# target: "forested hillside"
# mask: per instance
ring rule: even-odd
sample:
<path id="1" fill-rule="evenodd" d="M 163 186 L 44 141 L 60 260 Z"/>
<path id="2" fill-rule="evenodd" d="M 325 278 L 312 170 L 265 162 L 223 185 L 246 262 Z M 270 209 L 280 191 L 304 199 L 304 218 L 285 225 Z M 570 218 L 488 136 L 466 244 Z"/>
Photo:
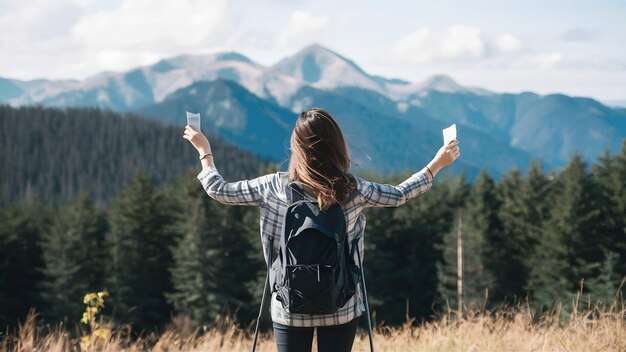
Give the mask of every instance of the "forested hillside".
<path id="1" fill-rule="evenodd" d="M 85 192 L 98 204 L 105 202 L 118 193 L 122 185 L 128 182 L 136 171 L 142 168 L 156 185 L 171 181 L 182 172 L 192 168 L 199 172 L 200 166 L 195 149 L 182 137 L 182 128 L 165 125 L 159 122 L 97 109 L 81 108 L 60 109 L 36 107 L 14 108 L 0 105 L 0 206 L 36 196 L 47 202 L 66 202 L 72 199 L 81 191 Z M 243 152 L 217 137 L 210 138 L 220 171 L 227 177 L 239 178 L 256 174 L 261 164 L 251 153 Z"/>
<path id="2" fill-rule="evenodd" d="M 0 326 L 17 324 L 33 306 L 47 322 L 80 320 L 84 293 L 106 289 L 111 293 L 104 314 L 119 322 L 132 323 L 136 328 L 149 330 L 166 325 L 175 314 L 187 315 L 195 325 L 208 324 L 221 314 L 235 314 L 241 324 L 248 325 L 257 312 L 265 272 L 259 240 L 257 208 L 222 206 L 207 196 L 196 178 L 197 168 L 182 172 L 198 161 L 194 151 L 184 143 L 177 128 L 94 110 L 2 109 L 2 191 L 22 190 L 3 194 L 0 215 Z M 577 156 L 559 173 L 545 174 L 542 167 L 534 162 L 525 174 L 512 170 L 497 181 L 484 172 L 473 185 L 461 178 L 439 179 L 429 192 L 397 209 L 368 209 L 367 214 L 365 268 L 372 308 L 377 320 L 399 325 L 408 316 L 429 320 L 434 313 L 456 305 L 456 214 L 460 214 L 464 248 L 464 304 L 492 307 L 526 297 L 538 313 L 560 300 L 568 310 L 584 278 L 583 300 L 611 302 L 626 271 L 626 143 L 619 154 L 602 156 L 594 165 L 587 165 Z M 270 167 L 260 168 L 254 158 L 227 147 L 214 145 L 220 169 L 229 171 L 231 178 L 272 171 Z M 41 196 L 26 199 L 24 179 L 31 180 L 30 192 Z M 407 175 L 381 180 L 392 184 L 400 181 Z M 183 154 L 187 163 L 174 163 Z"/>

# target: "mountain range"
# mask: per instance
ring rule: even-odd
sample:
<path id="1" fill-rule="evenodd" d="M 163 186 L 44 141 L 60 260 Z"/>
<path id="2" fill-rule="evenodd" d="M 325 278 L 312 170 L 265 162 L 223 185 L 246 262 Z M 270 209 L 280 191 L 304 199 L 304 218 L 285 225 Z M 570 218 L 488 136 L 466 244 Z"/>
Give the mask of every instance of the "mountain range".
<path id="1" fill-rule="evenodd" d="M 593 99 L 559 94 L 541 95 L 530 92 L 516 94 L 495 92 L 461 85 L 448 76 L 436 75 L 417 83 L 370 75 L 350 59 L 319 45 L 311 45 L 271 66 L 263 66 L 240 54 L 232 52 L 207 55 L 182 55 L 124 72 L 105 72 L 83 80 L 43 80 L 23 81 L 0 77 L 0 101 L 11 105 L 92 106 L 123 112 L 130 112 L 180 125 L 185 125 L 184 110 L 202 112 L 204 129 L 210 130 L 241 147 L 280 163 L 288 158 L 288 138 L 299 112 L 313 106 L 323 107 L 335 116 L 346 134 L 355 166 L 382 174 L 419 169 L 433 156 L 442 142 L 441 129 L 456 122 L 463 153 L 451 172 L 467 174 L 471 179 L 483 168 L 496 176 L 515 167 L 524 170 L 531 160 L 542 160 L 547 168 L 562 168 L 574 153 L 581 153 L 589 162 L 606 150 L 617 152 L 626 137 L 626 110 L 608 107 Z"/>

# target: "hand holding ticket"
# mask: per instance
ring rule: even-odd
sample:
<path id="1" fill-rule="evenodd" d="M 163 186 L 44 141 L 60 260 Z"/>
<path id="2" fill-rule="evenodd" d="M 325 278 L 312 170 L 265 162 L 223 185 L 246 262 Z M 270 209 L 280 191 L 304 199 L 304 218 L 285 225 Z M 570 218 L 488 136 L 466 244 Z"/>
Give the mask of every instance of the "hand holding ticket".
<path id="1" fill-rule="evenodd" d="M 457 138 L 456 124 L 452 124 L 452 125 L 442 130 L 443 134 L 444 144 L 440 147 L 432 161 L 427 165 L 426 169 L 432 178 L 443 168 L 453 163 L 460 155 L 459 144 Z"/>
<path id="2" fill-rule="evenodd" d="M 208 155 L 212 155 L 211 152 L 211 148 L 207 138 L 201 133 L 200 114 L 198 113 L 193 113 L 186 111 L 187 119 L 187 126 L 186 126 L 183 134 L 183 138 L 187 140 L 196 148 L 200 155 L 201 160 Z"/>
<path id="3" fill-rule="evenodd" d="M 201 128 L 200 115 L 199 113 L 192 113 L 186 110 L 187 124 L 193 127 L 196 131 L 201 132 Z"/>
<path id="4" fill-rule="evenodd" d="M 445 129 L 443 129 L 443 133 L 444 145 L 447 145 L 450 141 L 455 140 L 456 140 L 457 136 L 456 124 L 452 124 L 451 126 Z"/>

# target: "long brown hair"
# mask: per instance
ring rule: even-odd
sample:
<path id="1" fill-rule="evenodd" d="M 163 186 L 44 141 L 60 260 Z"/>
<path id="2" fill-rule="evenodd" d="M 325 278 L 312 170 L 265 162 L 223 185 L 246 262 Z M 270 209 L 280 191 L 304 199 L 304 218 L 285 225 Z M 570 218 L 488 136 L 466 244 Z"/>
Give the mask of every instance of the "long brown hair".
<path id="1" fill-rule="evenodd" d="M 325 210 L 335 203 L 343 203 L 353 191 L 355 186 L 355 181 L 348 173 L 350 162 L 347 146 L 340 128 L 331 115 L 322 109 L 312 108 L 301 113 L 297 121 L 291 137 L 291 154 L 289 166 L 289 176 L 291 180 L 298 181 L 312 189 L 321 209 Z"/>

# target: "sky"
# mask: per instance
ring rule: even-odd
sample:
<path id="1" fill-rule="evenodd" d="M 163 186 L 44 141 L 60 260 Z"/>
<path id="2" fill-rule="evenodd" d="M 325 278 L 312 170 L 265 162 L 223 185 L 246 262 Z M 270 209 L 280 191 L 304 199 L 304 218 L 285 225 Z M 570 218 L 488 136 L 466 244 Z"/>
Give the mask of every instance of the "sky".
<path id="1" fill-rule="evenodd" d="M 0 0 L 0 77 L 26 80 L 38 78 L 59 79 L 80 79 L 105 71 L 122 71 L 181 54 L 200 54 L 230 51 L 238 52 L 261 64 L 269 66 L 313 43 L 322 45 L 354 61 L 369 74 L 420 82 L 435 74 L 447 74 L 462 85 L 479 87 L 499 92 L 533 91 L 542 94 L 558 92 L 576 96 L 589 96 L 606 102 L 621 101 L 626 102 L 626 1 L 533 0 L 505 1 L 337 0 L 130 0 Z"/>

